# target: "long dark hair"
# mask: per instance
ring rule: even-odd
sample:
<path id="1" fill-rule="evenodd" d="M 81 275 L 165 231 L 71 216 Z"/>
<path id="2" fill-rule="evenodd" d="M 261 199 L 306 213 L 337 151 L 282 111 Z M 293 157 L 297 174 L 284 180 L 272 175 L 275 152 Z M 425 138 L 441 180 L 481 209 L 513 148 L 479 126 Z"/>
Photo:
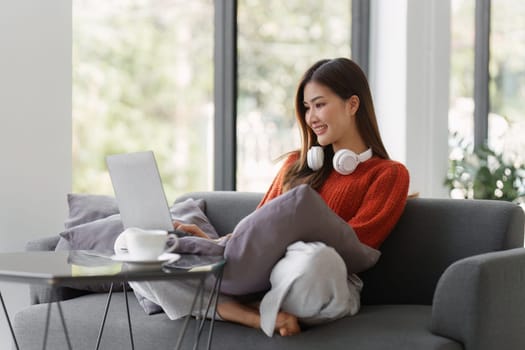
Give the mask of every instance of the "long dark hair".
<path id="1" fill-rule="evenodd" d="M 371 147 L 374 155 L 386 159 L 390 158 L 385 148 L 380 135 L 371 93 L 367 79 L 364 73 L 356 63 L 347 58 L 322 59 L 312 65 L 304 74 L 298 85 L 295 100 L 295 114 L 301 133 L 302 145 L 299 151 L 299 158 L 296 163 L 292 165 L 284 176 L 283 189 L 287 190 L 305 182 L 317 190 L 322 185 L 332 170 L 333 149 L 330 145 L 323 147 L 325 161 L 322 168 L 318 171 L 312 171 L 307 165 L 307 152 L 316 142 L 316 136 L 306 123 L 306 110 L 304 104 L 304 89 L 307 83 L 314 81 L 330 89 L 342 99 L 346 100 L 355 94 L 361 100 L 356 115 L 356 122 L 358 131 L 366 145 Z"/>

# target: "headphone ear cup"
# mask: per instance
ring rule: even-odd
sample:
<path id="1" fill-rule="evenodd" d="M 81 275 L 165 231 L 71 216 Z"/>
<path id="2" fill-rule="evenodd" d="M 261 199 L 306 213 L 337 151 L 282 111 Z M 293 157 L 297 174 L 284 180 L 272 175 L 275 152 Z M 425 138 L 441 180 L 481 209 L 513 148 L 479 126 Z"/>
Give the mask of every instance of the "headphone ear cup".
<path id="1" fill-rule="evenodd" d="M 333 166 L 335 170 L 339 173 L 343 175 L 347 175 L 352 173 L 356 168 L 359 162 L 358 156 L 353 152 L 347 149 L 341 149 L 334 154 L 333 161 Z"/>
<path id="2" fill-rule="evenodd" d="M 324 161 L 324 152 L 322 147 L 318 146 L 313 146 L 308 150 L 307 155 L 307 161 L 308 167 L 314 171 L 316 171 L 320 169 L 323 165 Z"/>

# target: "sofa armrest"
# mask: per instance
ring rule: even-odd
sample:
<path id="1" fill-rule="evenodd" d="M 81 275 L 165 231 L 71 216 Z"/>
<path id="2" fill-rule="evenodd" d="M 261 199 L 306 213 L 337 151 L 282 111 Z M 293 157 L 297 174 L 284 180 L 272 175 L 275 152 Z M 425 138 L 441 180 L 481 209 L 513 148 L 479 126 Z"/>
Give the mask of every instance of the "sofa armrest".
<path id="1" fill-rule="evenodd" d="M 462 342 L 467 350 L 481 350 L 498 349 L 502 346 L 509 350 L 516 349 L 522 349 L 525 342 L 525 278 L 525 248 L 520 248 L 488 253 L 465 258 L 449 266 L 443 274 L 439 281 L 434 295 L 431 328 L 434 333 Z"/>
<path id="2" fill-rule="evenodd" d="M 51 302 L 59 300 L 65 300 L 74 298 L 83 295 L 87 294 L 90 292 L 64 287 L 54 287 L 43 285 L 31 284 L 29 288 L 30 304 L 38 304 Z M 35 239 L 28 242 L 25 247 L 26 251 L 54 251 L 59 241 L 60 236 L 56 235 L 55 236 L 51 236 Z"/>

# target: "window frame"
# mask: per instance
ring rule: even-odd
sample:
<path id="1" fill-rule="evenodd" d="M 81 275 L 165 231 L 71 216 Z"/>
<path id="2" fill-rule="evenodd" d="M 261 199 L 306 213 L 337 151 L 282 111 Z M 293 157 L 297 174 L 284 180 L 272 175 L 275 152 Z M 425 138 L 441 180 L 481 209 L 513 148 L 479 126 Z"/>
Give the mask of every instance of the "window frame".
<path id="1" fill-rule="evenodd" d="M 237 12 L 238 0 L 229 1 L 215 0 L 214 47 L 214 101 L 215 105 L 214 126 L 214 191 L 236 191 L 237 161 L 236 154 L 237 150 L 236 127 L 237 111 L 236 107 L 237 99 Z M 351 31 L 351 52 L 354 60 L 359 63 L 366 74 L 368 74 L 369 58 L 370 24 L 370 0 L 352 0 L 351 5 L 352 16 Z"/>
<path id="2" fill-rule="evenodd" d="M 220 0 L 215 0 L 214 47 L 214 139 L 214 175 L 214 190 L 236 190 L 236 185 L 237 151 L 236 128 L 237 111 L 236 107 L 237 93 L 237 0 L 226 1 Z"/>
<path id="3" fill-rule="evenodd" d="M 490 108 L 490 95 L 489 87 L 490 75 L 489 71 L 490 51 L 490 32 L 491 10 L 491 0 L 477 0 L 475 4 L 475 22 L 474 85 L 474 147 L 478 148 L 488 141 L 488 119 Z"/>

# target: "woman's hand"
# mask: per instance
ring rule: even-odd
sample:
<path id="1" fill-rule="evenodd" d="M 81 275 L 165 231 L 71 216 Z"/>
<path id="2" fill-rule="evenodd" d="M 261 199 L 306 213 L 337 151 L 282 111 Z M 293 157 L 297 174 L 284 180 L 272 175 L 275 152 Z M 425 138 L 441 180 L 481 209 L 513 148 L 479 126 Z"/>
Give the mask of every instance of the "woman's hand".
<path id="1" fill-rule="evenodd" d="M 175 230 L 180 230 L 185 232 L 193 236 L 209 239 L 209 236 L 200 229 L 197 225 L 193 224 L 186 224 L 175 221 L 173 224 Z"/>

